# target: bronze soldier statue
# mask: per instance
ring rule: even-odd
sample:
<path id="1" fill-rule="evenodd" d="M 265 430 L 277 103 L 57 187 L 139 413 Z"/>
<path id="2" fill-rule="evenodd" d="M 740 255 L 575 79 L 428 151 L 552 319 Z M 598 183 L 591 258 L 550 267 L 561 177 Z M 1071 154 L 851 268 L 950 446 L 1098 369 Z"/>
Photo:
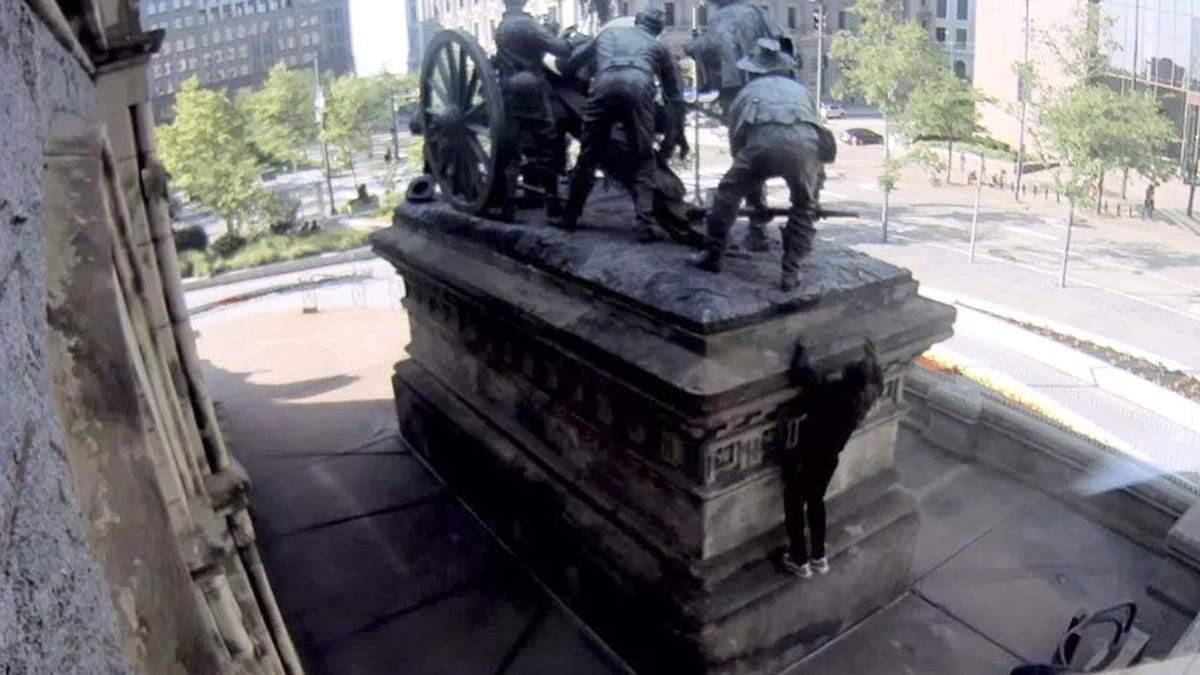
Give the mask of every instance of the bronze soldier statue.
<path id="1" fill-rule="evenodd" d="M 733 100 L 749 80 L 748 74 L 736 66 L 739 60 L 751 54 L 760 38 L 780 39 L 783 31 L 766 10 L 745 0 L 712 0 L 717 7 L 710 17 L 703 32 L 684 47 L 684 52 L 696 60 L 699 79 L 697 91 L 717 91 L 719 105 L 728 125 L 732 123 L 728 114 Z M 750 225 L 745 245 L 749 250 L 764 251 L 768 249 L 766 226 L 771 217 L 767 212 L 763 186 L 759 185 L 746 194 L 746 200 L 751 209 Z"/>
<path id="2" fill-rule="evenodd" d="M 753 53 L 757 40 L 764 37 L 778 39 L 782 36 L 782 29 L 765 10 L 745 0 L 711 0 L 718 7 L 709 17 L 704 31 L 684 47 L 684 52 L 697 61 L 702 79 L 697 90 L 708 91 L 715 90 L 719 93 L 718 102 L 723 113 L 727 114 L 734 98 L 749 79 L 746 73 L 736 66 L 739 60 Z"/>
<path id="3" fill-rule="evenodd" d="M 762 37 L 753 54 L 740 60 L 737 66 L 753 77 L 732 102 L 729 111 L 731 144 L 734 152 L 732 165 L 720 181 L 713 206 L 707 217 L 707 251 L 695 264 L 700 268 L 712 272 L 719 272 L 728 234 L 743 198 L 770 177 L 782 177 L 788 186 L 791 202 L 787 222 L 783 230 L 782 289 L 788 291 L 797 287 L 800 260 L 810 252 L 815 231 L 813 223 L 818 205 L 822 160 L 819 114 L 807 89 L 792 78 L 793 58 L 781 52 L 779 41 Z"/>
<path id="4" fill-rule="evenodd" d="M 574 73 L 591 63 L 594 74 L 584 112 L 581 152 L 571 176 L 569 193 L 562 220 L 563 228 L 574 229 L 594 182 L 596 169 L 602 162 L 615 125 L 623 126 L 633 176 L 633 198 L 640 241 L 651 241 L 659 238 L 655 230 L 652 212 L 655 175 L 656 95 L 655 77 L 661 82 L 664 106 L 676 112 L 667 119 L 682 120 L 681 76 L 666 46 L 657 39 L 663 28 L 663 12 L 658 9 L 648 9 L 638 13 L 632 27 L 613 26 L 605 29 L 593 40 L 577 50 L 562 67 L 563 72 Z M 672 139 L 682 137 L 681 129 L 669 129 L 666 135 Z"/>
<path id="5" fill-rule="evenodd" d="M 561 210 L 558 188 L 559 177 L 565 172 L 565 153 L 560 150 L 564 144 L 557 129 L 551 99 L 551 90 L 542 62 L 546 52 L 558 57 L 567 57 L 571 51 L 570 43 L 557 35 L 524 10 L 524 0 L 506 0 L 506 10 L 495 34 L 497 50 L 496 63 L 508 118 L 506 133 L 517 136 L 518 157 L 504 158 L 506 187 L 504 210 L 510 218 L 515 208 L 515 190 L 523 156 L 529 158 L 530 174 L 544 191 L 547 214 L 551 217 L 559 217 Z"/>

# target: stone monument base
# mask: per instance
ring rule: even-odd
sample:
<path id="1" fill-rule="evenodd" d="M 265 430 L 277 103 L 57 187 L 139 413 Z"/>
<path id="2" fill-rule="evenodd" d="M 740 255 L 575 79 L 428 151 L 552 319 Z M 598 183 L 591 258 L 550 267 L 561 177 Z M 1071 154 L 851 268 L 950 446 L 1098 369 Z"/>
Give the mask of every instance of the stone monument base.
<path id="1" fill-rule="evenodd" d="M 412 337 L 409 359 L 398 364 L 394 380 L 401 431 L 407 440 L 527 563 L 632 665 L 645 673 L 776 673 L 893 599 L 907 587 L 917 522 L 913 503 L 896 485 L 892 459 L 902 402 L 902 375 L 915 356 L 949 333 L 953 310 L 921 298 L 907 272 L 842 248 L 820 244 L 802 272 L 803 286 L 788 295 L 773 289 L 779 259 L 770 255 L 733 261 L 726 275 L 706 275 L 683 264 L 691 251 L 671 243 L 637 246 L 621 227 L 567 234 L 537 223 L 508 224 L 474 218 L 438 205 L 402 205 L 394 226 L 374 236 L 375 249 L 405 276 Z M 864 338 L 874 341 L 885 371 L 885 394 L 845 450 L 828 497 L 830 574 L 801 580 L 780 571 L 777 554 L 785 542 L 778 458 L 782 451 L 803 451 L 788 364 L 799 342 L 819 369 L 833 369 L 861 357 Z"/>

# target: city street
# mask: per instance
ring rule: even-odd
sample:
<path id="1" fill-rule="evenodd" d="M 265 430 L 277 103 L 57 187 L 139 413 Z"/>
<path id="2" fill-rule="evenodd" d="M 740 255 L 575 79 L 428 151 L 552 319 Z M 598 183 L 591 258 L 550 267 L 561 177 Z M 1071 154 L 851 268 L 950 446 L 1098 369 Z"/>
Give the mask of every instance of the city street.
<path id="1" fill-rule="evenodd" d="M 982 191 L 975 263 L 968 262 L 971 222 L 975 189 L 964 185 L 957 166 L 953 170 L 956 185 L 934 187 L 920 169 L 909 168 L 890 201 L 888 243 L 882 243 L 879 219 L 882 194 L 876 180 L 883 154 L 882 146 L 839 146 L 839 160 L 831 167 L 822 198 L 825 207 L 858 210 L 858 220 L 830 220 L 819 225 L 819 235 L 908 268 L 922 284 L 1076 328 L 1200 371 L 1200 223 L 1173 211 L 1161 212 L 1156 220 L 1101 218 L 1089 212 L 1077 212 L 1072 235 L 1067 287 L 1057 287 L 1066 227 L 1066 205 L 1041 197 L 1017 203 L 1009 192 L 986 186 Z M 702 148 L 701 190 L 714 187 L 729 159 L 722 140 L 715 137 Z M 834 120 L 834 132 L 851 125 L 883 130 L 880 120 Z M 771 181 L 769 195 L 772 204 L 786 205 L 786 190 L 780 181 Z M 1049 181 L 1049 177 L 1031 174 L 1029 184 Z M 690 171 L 684 178 L 690 189 L 693 181 Z"/>

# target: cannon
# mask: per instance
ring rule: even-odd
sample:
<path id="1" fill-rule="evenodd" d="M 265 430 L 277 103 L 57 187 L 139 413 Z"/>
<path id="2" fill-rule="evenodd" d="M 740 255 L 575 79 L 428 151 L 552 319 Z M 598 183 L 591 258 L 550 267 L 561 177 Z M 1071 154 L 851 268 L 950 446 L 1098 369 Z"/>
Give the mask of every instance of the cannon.
<path id="1" fill-rule="evenodd" d="M 477 215 L 498 211 L 505 197 L 505 172 L 509 162 L 517 161 L 520 155 L 516 137 L 506 125 L 506 112 L 497 68 L 473 36 L 459 30 L 442 30 L 434 35 L 427 49 L 420 77 L 419 109 L 409 129 L 425 138 L 425 171 L 432 176 L 443 199 L 457 210 Z M 682 182 L 662 159 L 658 163 L 655 194 L 655 216 L 677 240 L 697 245 L 702 237 L 688 227 L 692 214 L 683 202 L 686 192 Z M 553 90 L 559 130 L 577 138 L 581 132 L 582 109 L 586 102 L 587 80 L 546 71 Z M 623 139 L 617 136 L 613 144 L 613 161 L 601 166 L 608 178 L 622 185 L 626 180 L 619 161 Z M 528 182 L 522 188 L 526 195 L 540 196 L 541 191 Z"/>

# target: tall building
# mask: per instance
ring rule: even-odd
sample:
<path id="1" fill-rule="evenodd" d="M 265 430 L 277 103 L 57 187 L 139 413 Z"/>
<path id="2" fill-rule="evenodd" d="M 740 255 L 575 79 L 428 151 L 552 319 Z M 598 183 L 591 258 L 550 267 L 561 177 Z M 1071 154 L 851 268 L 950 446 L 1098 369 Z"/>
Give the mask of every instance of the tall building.
<path id="1" fill-rule="evenodd" d="M 933 0 L 936 4 L 936 12 L 934 18 L 934 39 L 947 54 L 954 72 L 958 77 L 972 79 L 974 55 L 974 12 L 975 0 Z"/>
<path id="2" fill-rule="evenodd" d="M 502 16 L 504 7 L 503 0 L 406 0 L 408 13 L 409 71 L 418 73 L 426 45 L 435 32 L 442 29 L 460 29 L 472 34 L 486 50 L 493 49 L 492 35 Z M 703 0 L 611 0 L 613 16 L 632 16 L 652 3 L 664 10 L 666 24 L 661 38 L 677 55 L 682 56 L 682 46 L 691 39 L 694 29 L 702 30 L 707 23 L 707 17 L 716 5 Z M 773 0 L 761 4 L 792 39 L 804 64 L 803 73 L 808 85 L 814 87 L 817 41 L 814 14 L 816 4 L 811 0 Z M 525 10 L 535 16 L 553 16 L 562 27 L 577 26 L 588 33 L 596 30 L 588 6 L 579 0 L 529 0 Z M 852 25 L 854 18 L 843 9 L 851 0 L 832 0 L 826 3 L 828 15 L 824 45 L 827 54 L 832 33 Z M 836 75 L 836 64 L 827 63 L 827 75 Z M 826 82 L 824 88 L 827 93 L 833 84 Z"/>
<path id="3" fill-rule="evenodd" d="M 280 61 L 288 66 L 309 68 L 316 59 L 322 70 L 338 74 L 353 73 L 348 0 L 144 0 L 140 7 L 143 22 L 150 28 L 161 28 L 166 32 L 161 51 L 152 58 L 150 68 L 152 101 L 156 122 L 168 121 L 172 117 L 175 94 L 182 82 L 195 74 L 203 87 L 226 89 L 234 97 L 261 85 L 270 69 Z"/>
<path id="4" fill-rule="evenodd" d="M 409 46 L 408 67 L 410 73 L 419 73 L 422 59 L 429 41 L 436 32 L 443 29 L 457 29 L 469 33 L 487 50 L 492 51 L 494 47 L 492 36 L 504 12 L 504 0 L 406 0 Z M 553 17 L 562 27 L 583 26 L 586 15 L 577 0 L 528 0 L 525 10 L 536 17 Z"/>
<path id="5" fill-rule="evenodd" d="M 1187 171 L 1195 164 L 1200 110 L 1200 0 L 1033 0 L 1021 3 L 1008 0 L 978 0 L 976 25 L 988 27 L 977 36 L 974 63 L 974 82 L 993 102 L 983 107 L 983 124 L 992 136 L 1017 148 L 1020 142 L 1020 98 L 1015 66 L 1024 59 L 1026 12 L 1029 26 L 1029 58 L 1050 82 L 1065 81 L 1065 76 L 1055 70 L 1056 58 L 1039 36 L 1054 34 L 1080 12 L 1084 2 L 1099 4 L 1104 15 L 1111 20 L 1110 71 L 1104 79 L 1109 85 L 1124 91 L 1136 90 L 1153 93 L 1160 102 L 1163 111 L 1176 127 L 1177 136 L 1169 151 Z"/>

